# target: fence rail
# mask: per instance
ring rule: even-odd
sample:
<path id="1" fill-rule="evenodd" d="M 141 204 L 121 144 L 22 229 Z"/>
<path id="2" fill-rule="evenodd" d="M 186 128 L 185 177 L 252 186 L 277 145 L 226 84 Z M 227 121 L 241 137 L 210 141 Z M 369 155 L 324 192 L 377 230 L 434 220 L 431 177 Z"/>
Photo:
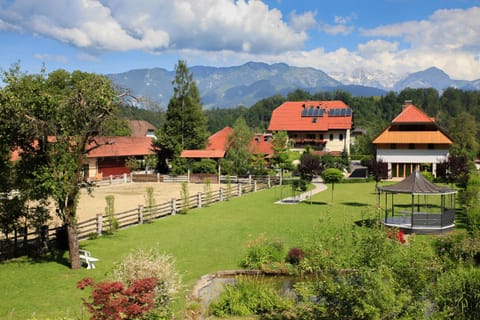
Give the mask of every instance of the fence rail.
<path id="1" fill-rule="evenodd" d="M 130 226 L 142 224 L 168 216 L 187 211 L 191 209 L 209 206 L 215 203 L 225 201 L 235 197 L 239 197 L 244 194 L 254 192 L 272 187 L 272 186 L 281 184 L 281 179 L 277 177 L 255 177 L 243 178 L 231 177 L 229 179 L 222 175 L 219 181 L 232 182 L 214 191 L 200 192 L 187 198 L 173 198 L 168 201 L 154 206 L 148 207 L 141 205 L 126 211 L 118 212 L 111 217 L 104 214 L 98 214 L 94 217 L 77 223 L 77 235 L 79 240 L 87 239 L 91 237 L 101 236 L 102 234 L 110 232 L 114 228 L 122 229 Z M 60 244 L 59 242 L 66 241 L 66 231 L 61 227 L 48 228 L 44 231 L 43 235 L 38 232 L 31 232 L 26 235 L 19 235 L 9 238 L 0 239 L 0 261 L 8 256 L 12 250 L 25 249 L 29 246 L 41 247 L 46 243 L 55 244 L 60 247 L 65 247 L 66 243 Z M 178 176 L 169 178 L 177 182 L 182 181 L 187 177 Z"/>

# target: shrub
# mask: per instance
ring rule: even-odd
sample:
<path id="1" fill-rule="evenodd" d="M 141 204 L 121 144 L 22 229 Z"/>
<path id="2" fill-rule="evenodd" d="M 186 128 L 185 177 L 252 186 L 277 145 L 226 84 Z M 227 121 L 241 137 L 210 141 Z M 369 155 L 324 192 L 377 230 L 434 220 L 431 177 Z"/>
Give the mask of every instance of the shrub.
<path id="1" fill-rule="evenodd" d="M 190 196 L 189 192 L 188 183 L 186 182 L 182 182 L 181 187 L 181 192 L 182 206 L 182 210 L 180 210 L 184 213 L 187 213 L 190 207 Z"/>
<path id="2" fill-rule="evenodd" d="M 114 267 L 112 275 L 112 280 L 121 282 L 130 285 L 139 279 L 156 278 L 155 295 L 155 307 L 152 311 L 157 316 L 164 316 L 170 313 L 170 306 L 176 293 L 177 293 L 180 287 L 180 277 L 175 268 L 175 261 L 173 257 L 168 255 L 162 254 L 155 250 L 144 250 L 140 249 L 131 253 L 124 258 L 122 262 Z"/>
<path id="3" fill-rule="evenodd" d="M 479 298 L 480 286 L 480 270 L 475 268 L 468 267 L 456 269 L 446 273 L 441 276 L 438 282 L 436 290 L 433 291 L 436 308 L 436 319 L 477 319 L 480 314 L 480 302 Z"/>
<path id="4" fill-rule="evenodd" d="M 119 225 L 118 220 L 115 216 L 114 201 L 115 199 L 113 195 L 108 195 L 105 197 L 107 204 L 105 208 L 105 214 L 107 218 L 107 223 L 105 232 L 108 234 L 112 234 L 118 229 Z"/>
<path id="5" fill-rule="evenodd" d="M 478 264 L 480 261 L 480 240 L 478 237 L 462 233 L 459 233 L 440 238 L 435 241 L 434 245 L 438 256 L 444 259 L 445 262 L 450 262 L 454 264 L 461 262 L 469 264 Z"/>
<path id="6" fill-rule="evenodd" d="M 156 204 L 156 201 L 154 195 L 154 188 L 152 187 L 147 187 L 146 190 L 145 205 L 145 209 L 146 207 L 144 218 L 147 222 L 151 220 L 153 212 L 153 208 Z"/>
<path id="7" fill-rule="evenodd" d="M 283 296 L 281 291 L 276 288 L 274 282 L 261 277 L 250 279 L 242 277 L 238 277 L 233 285 L 227 285 L 224 291 L 218 299 L 210 305 L 210 311 L 213 315 L 221 317 L 234 316 L 269 315 L 280 314 L 286 310 L 290 309 L 293 305 L 293 300 Z"/>
<path id="8" fill-rule="evenodd" d="M 242 267 L 250 269 L 256 269 L 265 270 L 272 266 L 273 264 L 282 262 L 284 258 L 284 254 L 283 250 L 284 248 L 283 243 L 278 240 L 271 240 L 267 239 L 263 234 L 260 237 L 252 241 L 247 244 L 248 250 L 246 257 L 241 262 Z"/>
<path id="9" fill-rule="evenodd" d="M 132 281 L 127 287 L 121 282 L 106 282 L 96 283 L 90 278 L 85 278 L 77 283 L 77 287 L 83 290 L 89 286 L 93 287 L 93 291 L 89 302 L 84 299 L 84 305 L 92 315 L 92 319 L 100 320 L 121 319 L 138 319 L 148 313 L 155 305 L 155 291 L 157 280 L 156 278 L 147 278 Z"/>
<path id="10" fill-rule="evenodd" d="M 431 182 L 435 181 L 434 180 L 434 177 L 432 173 L 428 171 L 421 171 L 422 176 L 424 177 Z"/>
<path id="11" fill-rule="evenodd" d="M 196 161 L 192 163 L 192 172 L 195 173 L 216 174 L 217 172 L 217 164 L 215 160 L 211 159 L 201 159 L 200 161 Z"/>
<path id="12" fill-rule="evenodd" d="M 288 263 L 295 265 L 299 264 L 301 261 L 302 260 L 304 259 L 305 255 L 304 251 L 300 248 L 291 248 L 288 253 L 286 259 Z"/>

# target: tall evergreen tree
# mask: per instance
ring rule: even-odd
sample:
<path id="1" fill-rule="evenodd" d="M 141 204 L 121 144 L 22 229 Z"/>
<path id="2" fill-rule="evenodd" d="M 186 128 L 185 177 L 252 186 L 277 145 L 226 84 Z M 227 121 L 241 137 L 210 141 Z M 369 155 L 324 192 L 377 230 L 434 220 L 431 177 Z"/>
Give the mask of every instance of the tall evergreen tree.
<path id="1" fill-rule="evenodd" d="M 175 68 L 176 74 L 175 78 L 172 82 L 174 89 L 173 95 L 169 102 L 164 125 L 159 129 L 156 135 L 157 139 L 155 145 L 159 151 L 159 170 L 163 172 L 168 172 L 167 161 L 174 160 L 178 160 L 177 164 L 180 165 L 179 156 L 182 150 L 189 149 L 200 149 L 204 148 L 208 136 L 207 127 L 207 119 L 203 110 L 198 89 L 189 70 L 185 61 L 180 60 Z"/>

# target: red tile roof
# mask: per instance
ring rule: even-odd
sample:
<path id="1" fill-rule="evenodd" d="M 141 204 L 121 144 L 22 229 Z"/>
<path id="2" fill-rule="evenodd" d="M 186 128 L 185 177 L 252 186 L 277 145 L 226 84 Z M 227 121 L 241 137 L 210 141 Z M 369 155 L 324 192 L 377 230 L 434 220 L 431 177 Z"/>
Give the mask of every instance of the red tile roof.
<path id="1" fill-rule="evenodd" d="M 392 120 L 392 124 L 401 123 L 434 123 L 435 119 L 427 116 L 425 113 L 412 104 L 407 104 L 403 106 L 403 110 L 402 111 L 397 117 Z"/>
<path id="2" fill-rule="evenodd" d="M 196 158 L 200 159 L 209 158 L 223 158 L 225 155 L 225 150 L 183 150 L 181 154 L 182 159 L 183 158 Z"/>
<path id="3" fill-rule="evenodd" d="M 268 135 L 264 134 L 256 134 L 252 140 L 249 145 L 249 149 L 252 154 L 262 154 L 268 156 L 266 157 L 272 156 L 274 152 L 272 143 L 270 141 L 271 136 L 269 133 Z"/>
<path id="4" fill-rule="evenodd" d="M 145 155 L 154 154 L 152 147 L 152 138 L 148 137 L 97 137 L 96 139 L 99 144 L 104 144 L 108 142 L 112 142 L 112 144 L 107 144 L 95 149 L 88 153 L 87 157 L 90 158 L 106 157 L 127 156 L 140 156 Z"/>
<path id="5" fill-rule="evenodd" d="M 226 127 L 215 133 L 209 137 L 206 149 L 202 150 L 183 150 L 180 157 L 187 158 L 223 158 L 228 148 L 228 142 L 229 136 L 233 133 L 233 129 L 230 127 Z M 273 147 L 269 138 L 270 134 L 256 134 L 249 145 L 250 152 L 254 154 L 263 154 L 270 157 L 273 153 Z"/>
<path id="6" fill-rule="evenodd" d="M 227 150 L 228 148 L 228 142 L 229 136 L 233 133 L 233 129 L 232 128 L 227 126 L 228 127 L 226 127 L 210 136 L 208 139 L 206 150 Z"/>
<path id="7" fill-rule="evenodd" d="M 352 115 L 346 116 L 328 116 L 328 110 L 333 109 L 350 109 L 343 101 L 335 100 L 333 101 L 300 101 L 296 102 L 292 101 L 288 101 L 279 106 L 273 111 L 268 129 L 270 131 L 277 131 L 281 130 L 290 131 L 327 131 L 333 129 L 352 129 Z M 318 107 L 324 110 L 323 116 L 314 117 L 312 116 L 302 116 L 302 111 L 306 108 L 310 108 L 310 106 Z M 313 118 L 317 118 L 316 119 L 314 123 Z"/>

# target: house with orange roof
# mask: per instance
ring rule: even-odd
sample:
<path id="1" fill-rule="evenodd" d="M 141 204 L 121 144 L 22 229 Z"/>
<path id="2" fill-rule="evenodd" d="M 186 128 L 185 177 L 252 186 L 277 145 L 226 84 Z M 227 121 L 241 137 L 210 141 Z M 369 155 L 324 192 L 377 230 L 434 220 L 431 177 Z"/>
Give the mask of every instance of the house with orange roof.
<path id="1" fill-rule="evenodd" d="M 406 101 L 400 114 L 392 120 L 391 124 L 372 141 L 376 147 L 378 160 L 388 164 L 389 178 L 401 178 L 409 176 L 414 171 L 423 168 L 428 168 L 435 177 L 437 163 L 447 161 L 449 153 L 449 148 L 453 141 L 435 122 L 435 119 L 430 117 L 411 103 L 411 101 Z"/>
<path id="2" fill-rule="evenodd" d="M 119 175 L 130 172 L 126 165 L 127 159 L 132 157 L 141 160 L 146 156 L 156 154 L 152 148 L 152 138 L 144 136 L 136 137 L 123 136 L 107 137 L 96 137 L 96 142 L 101 145 L 101 146 L 90 151 L 87 155 L 87 159 L 85 165 L 85 170 L 88 174 L 87 178 L 94 179 L 98 179 L 104 177 Z"/>
<path id="3" fill-rule="evenodd" d="M 309 146 L 315 150 L 319 151 L 339 153 L 345 151 L 350 154 L 351 132 L 353 128 L 353 113 L 351 108 L 342 101 L 338 100 L 333 101 L 289 101 L 285 102 L 274 110 L 272 114 L 268 129 L 270 132 L 277 131 L 286 131 L 292 144 L 295 149 L 303 149 Z"/>
<path id="4" fill-rule="evenodd" d="M 206 148 L 201 150 L 183 150 L 181 154 L 181 158 L 194 159 L 213 159 L 218 161 L 219 159 L 224 158 L 229 148 L 229 138 L 233 132 L 233 128 L 227 126 L 209 137 Z M 261 134 L 255 134 L 249 145 L 250 152 L 255 155 L 262 155 L 266 158 L 270 158 L 273 154 L 273 146 L 271 143 L 272 135 L 268 133 L 263 133 Z"/>

